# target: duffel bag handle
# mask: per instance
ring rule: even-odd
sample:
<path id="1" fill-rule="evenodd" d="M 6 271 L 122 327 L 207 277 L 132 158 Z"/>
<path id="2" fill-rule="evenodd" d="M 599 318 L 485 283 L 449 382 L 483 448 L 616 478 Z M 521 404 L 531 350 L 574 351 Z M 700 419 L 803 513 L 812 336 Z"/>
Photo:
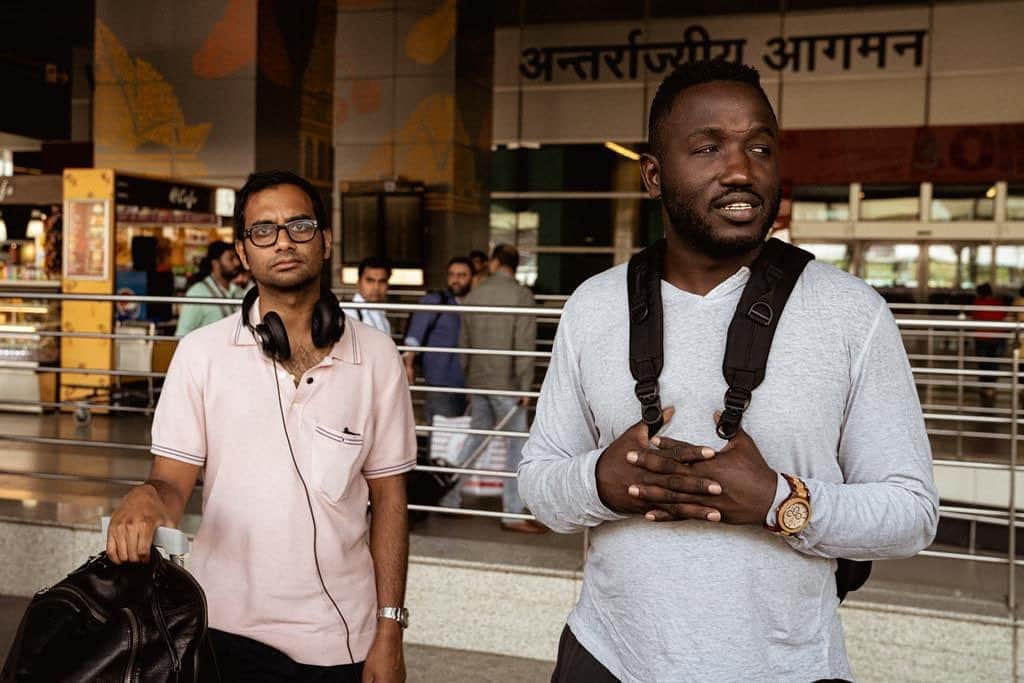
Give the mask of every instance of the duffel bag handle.
<path id="1" fill-rule="evenodd" d="M 161 548 L 172 557 L 180 557 L 188 554 L 190 550 L 190 544 L 188 538 L 185 533 L 177 529 L 169 527 L 159 527 L 156 531 L 153 542 L 156 547 Z M 107 539 L 110 520 L 110 516 L 103 516 L 101 519 L 101 530 L 103 538 Z"/>

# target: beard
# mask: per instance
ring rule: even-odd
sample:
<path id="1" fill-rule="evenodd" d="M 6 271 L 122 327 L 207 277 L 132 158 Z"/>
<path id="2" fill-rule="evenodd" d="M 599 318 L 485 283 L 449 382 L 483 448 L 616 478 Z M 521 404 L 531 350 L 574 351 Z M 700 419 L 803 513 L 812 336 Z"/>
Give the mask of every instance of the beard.
<path id="1" fill-rule="evenodd" d="M 705 216 L 701 216 L 696 210 L 696 201 L 687 202 L 674 190 L 663 188 L 663 204 L 669 219 L 669 227 L 679 239 L 695 248 L 700 252 L 717 259 L 722 259 L 743 255 L 761 246 L 770 232 L 779 211 L 782 193 L 781 188 L 776 191 L 775 196 L 769 199 L 761 198 L 766 210 L 763 221 L 755 235 L 724 236 L 717 233 Z"/>

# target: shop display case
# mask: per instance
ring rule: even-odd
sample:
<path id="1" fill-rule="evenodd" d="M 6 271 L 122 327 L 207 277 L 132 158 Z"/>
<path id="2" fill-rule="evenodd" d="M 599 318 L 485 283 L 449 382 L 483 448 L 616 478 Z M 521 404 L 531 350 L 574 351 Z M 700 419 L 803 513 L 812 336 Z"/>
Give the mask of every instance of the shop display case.
<path id="1" fill-rule="evenodd" d="M 37 372 L 41 366 L 59 366 L 59 343 L 57 337 L 41 335 L 40 332 L 60 330 L 60 303 L 56 300 L 25 299 L 5 296 L 6 292 L 47 291 L 59 291 L 59 281 L 0 280 L 0 408 L 20 412 L 41 412 L 40 401 L 51 402 L 56 400 L 56 374 L 51 372 Z"/>
<path id="2" fill-rule="evenodd" d="M 56 400 L 57 375 L 53 372 L 36 372 L 42 366 L 59 366 L 60 345 L 57 337 L 40 334 L 61 329 L 61 308 L 58 299 L 30 298 L 17 294 L 60 293 L 62 219 L 61 208 L 61 176 L 15 176 L 0 178 L 0 409 L 27 412 L 41 412 L 40 401 L 52 402 Z"/>

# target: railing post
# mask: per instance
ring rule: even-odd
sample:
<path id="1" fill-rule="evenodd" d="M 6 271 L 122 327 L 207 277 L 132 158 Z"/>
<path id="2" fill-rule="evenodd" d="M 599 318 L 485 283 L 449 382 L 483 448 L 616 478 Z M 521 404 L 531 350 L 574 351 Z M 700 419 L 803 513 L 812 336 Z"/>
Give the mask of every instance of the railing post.
<path id="1" fill-rule="evenodd" d="M 957 413 L 962 416 L 964 409 L 964 399 L 963 372 L 965 365 L 965 350 L 964 329 L 961 325 L 958 329 L 958 349 L 957 368 L 959 371 L 957 375 Z M 963 459 L 963 439 L 962 435 L 963 427 L 963 423 L 958 423 L 956 439 L 956 451 L 957 459 Z M 958 320 L 962 321 L 966 321 L 966 315 L 962 310 L 958 316 Z"/>
<path id="2" fill-rule="evenodd" d="M 927 354 L 928 358 L 927 363 L 927 367 L 930 368 L 934 367 L 934 332 L 935 332 L 934 328 L 928 327 L 927 346 Z M 925 403 L 929 405 L 929 406 L 933 404 L 933 386 L 930 382 L 926 387 L 925 396 Z"/>
<path id="3" fill-rule="evenodd" d="M 1015 632 L 1017 619 L 1016 610 L 1016 474 L 1018 439 L 1018 418 L 1017 403 L 1018 397 L 1020 346 L 1014 343 L 1012 355 L 1011 397 L 1010 450 L 1010 466 L 1008 516 L 1009 520 L 1008 553 L 1009 564 L 1008 587 L 1008 605 Z"/>
<path id="4" fill-rule="evenodd" d="M 1020 347 L 1018 329 L 1015 328 L 1012 344 L 1013 348 L 1011 359 L 1011 393 L 1010 402 L 1011 416 L 1009 505 L 1008 510 L 1008 606 L 1011 625 L 1011 664 L 1012 680 L 1018 680 L 1019 662 L 1019 645 L 1018 640 L 1019 632 L 1016 599 L 1016 472 L 1018 441 L 1018 402 Z"/>

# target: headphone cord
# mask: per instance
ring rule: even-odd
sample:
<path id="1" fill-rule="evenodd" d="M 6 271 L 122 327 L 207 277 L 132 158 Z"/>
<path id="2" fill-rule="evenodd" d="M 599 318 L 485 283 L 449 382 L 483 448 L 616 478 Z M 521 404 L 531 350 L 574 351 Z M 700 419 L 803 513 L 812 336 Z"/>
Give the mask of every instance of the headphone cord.
<path id="1" fill-rule="evenodd" d="M 316 570 L 321 587 L 336 611 L 344 627 L 346 646 L 351 663 L 356 664 L 350 645 L 350 633 L 348 623 L 338 605 L 328 589 L 323 576 L 318 558 L 317 543 L 318 530 L 309 490 L 297 462 L 287 429 L 277 370 L 277 362 L 275 358 L 273 362 L 274 372 L 274 380 L 284 433 L 295 471 L 302 485 L 311 518 L 313 531 L 313 553 Z"/>

